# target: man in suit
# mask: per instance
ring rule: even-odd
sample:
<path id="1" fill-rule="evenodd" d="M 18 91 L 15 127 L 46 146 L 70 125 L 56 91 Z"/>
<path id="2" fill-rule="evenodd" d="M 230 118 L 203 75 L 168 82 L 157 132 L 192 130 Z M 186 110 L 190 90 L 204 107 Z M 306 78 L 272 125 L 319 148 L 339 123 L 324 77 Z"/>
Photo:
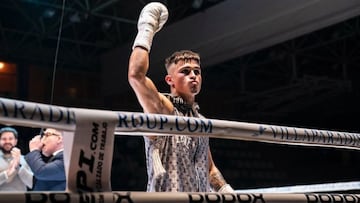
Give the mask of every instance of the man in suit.
<path id="1" fill-rule="evenodd" d="M 0 191 L 25 191 L 29 188 L 32 188 L 33 182 L 33 174 L 30 168 L 26 162 L 22 154 L 20 149 L 16 147 L 18 140 L 18 134 L 17 130 L 11 127 L 4 127 L 0 129 L 0 187 Z"/>
<path id="2" fill-rule="evenodd" d="M 35 135 L 29 143 L 29 148 L 30 152 L 25 156 L 25 158 L 33 172 L 36 180 L 32 191 L 64 191 L 66 188 L 66 178 L 64 164 L 63 152 L 64 148 L 63 141 L 63 137 L 61 132 L 55 129 L 47 128 L 42 135 Z M 48 160 L 44 160 L 42 156 L 48 157 Z"/>

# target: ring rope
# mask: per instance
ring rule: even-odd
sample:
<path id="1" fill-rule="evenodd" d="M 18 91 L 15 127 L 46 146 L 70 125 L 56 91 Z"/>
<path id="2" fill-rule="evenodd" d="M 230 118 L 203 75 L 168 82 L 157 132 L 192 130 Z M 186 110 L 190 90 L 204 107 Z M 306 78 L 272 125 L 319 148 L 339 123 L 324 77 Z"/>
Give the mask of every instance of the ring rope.
<path id="1" fill-rule="evenodd" d="M 72 108 L 10 99 L 0 98 L 0 123 L 21 125 L 33 127 L 52 127 L 66 131 L 64 139 L 70 138 L 70 149 L 63 150 L 69 154 L 63 154 L 66 167 L 67 183 L 68 183 L 66 192 L 60 193 L 51 193 L 47 192 L 41 193 L 28 192 L 24 193 L 0 193 L 0 202 L 12 200 L 16 202 L 58 202 L 54 200 L 65 202 L 83 202 L 90 199 L 94 202 L 122 202 L 122 200 L 129 202 L 241 202 L 345 202 L 360 202 L 360 196 L 356 194 L 293 194 L 288 192 L 274 193 L 266 193 L 266 189 L 256 191 L 256 193 L 249 193 L 244 191 L 232 194 L 208 193 L 157 193 L 135 192 L 112 192 L 110 184 L 110 179 L 113 150 L 112 146 L 114 141 L 114 134 L 143 135 L 166 135 L 181 134 L 199 136 L 205 135 L 210 137 L 243 140 L 249 140 L 282 144 L 313 145 L 328 147 L 359 149 L 359 134 L 311 129 L 238 122 L 212 119 L 204 119 L 172 116 L 157 114 L 147 114 L 134 112 L 108 111 L 92 109 Z M 344 189 L 350 185 L 336 184 L 336 187 Z M 320 186 L 308 186 L 308 188 L 314 188 Z M 298 188 L 301 186 L 294 186 L 291 188 Z"/>
<path id="2" fill-rule="evenodd" d="M 87 114 L 99 117 L 105 114 L 112 114 L 117 123 L 115 130 L 115 135 L 173 135 L 180 134 L 196 136 L 205 136 L 228 139 L 256 141 L 280 144 L 299 145 L 305 145 L 325 147 L 345 148 L 360 150 L 360 134 L 354 133 L 325 130 L 311 129 L 292 127 L 273 125 L 231 121 L 212 119 L 207 119 L 188 117 L 182 117 L 170 115 L 154 114 L 148 114 L 135 112 L 113 111 L 77 108 L 73 108 L 16 100 L 0 98 L 0 122 L 6 124 L 15 124 L 34 127 L 55 127 L 62 130 L 75 131 L 76 127 L 76 112 L 87 112 Z"/>
<path id="3" fill-rule="evenodd" d="M 235 190 L 236 193 L 292 193 L 323 192 L 330 192 L 349 191 L 360 190 L 360 181 L 350 181 L 348 182 L 324 183 L 319 184 L 297 185 L 293 186 L 275 187 L 264 188 L 248 189 L 243 189 Z"/>
<path id="4" fill-rule="evenodd" d="M 194 203 L 233 203 L 237 202 L 242 203 L 285 203 L 329 203 L 333 202 L 340 203 L 355 203 L 360 202 L 360 194 L 353 194 L 309 193 L 298 194 L 286 193 L 234 193 L 202 193 L 172 192 L 137 192 L 115 191 L 113 192 L 97 192 L 87 193 L 65 192 L 33 192 L 19 193 L 15 192 L 11 193 L 0 193 L 0 203 L 16 202 L 35 203 L 55 203 L 53 202 L 70 203 L 86 202 L 97 203 L 120 203 L 124 202 L 129 203 L 148 203 L 159 202 Z"/>

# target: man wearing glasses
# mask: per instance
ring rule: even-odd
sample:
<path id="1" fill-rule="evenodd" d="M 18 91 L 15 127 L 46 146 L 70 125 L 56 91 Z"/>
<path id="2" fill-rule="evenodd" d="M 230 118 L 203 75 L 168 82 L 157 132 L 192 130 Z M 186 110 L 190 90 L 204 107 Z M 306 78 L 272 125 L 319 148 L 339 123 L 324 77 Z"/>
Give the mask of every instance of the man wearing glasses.
<path id="1" fill-rule="evenodd" d="M 30 152 L 25 156 L 25 158 L 33 172 L 36 180 L 34 184 L 33 191 L 64 191 L 66 188 L 66 180 L 64 164 L 63 152 L 64 148 L 63 141 L 63 137 L 61 132 L 55 129 L 47 128 L 42 135 L 37 135 L 30 140 L 29 144 L 29 148 Z M 48 159 L 44 161 L 43 156 L 47 157 Z"/>

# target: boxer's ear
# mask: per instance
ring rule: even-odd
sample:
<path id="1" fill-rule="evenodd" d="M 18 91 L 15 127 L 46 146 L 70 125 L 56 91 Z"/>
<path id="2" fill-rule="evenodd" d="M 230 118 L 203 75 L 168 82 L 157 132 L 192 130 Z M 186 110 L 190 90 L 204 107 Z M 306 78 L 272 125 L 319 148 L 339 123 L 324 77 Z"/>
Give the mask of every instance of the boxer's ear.
<path id="1" fill-rule="evenodd" d="M 165 80 L 168 85 L 173 87 L 173 81 L 171 75 L 166 75 L 165 78 Z"/>

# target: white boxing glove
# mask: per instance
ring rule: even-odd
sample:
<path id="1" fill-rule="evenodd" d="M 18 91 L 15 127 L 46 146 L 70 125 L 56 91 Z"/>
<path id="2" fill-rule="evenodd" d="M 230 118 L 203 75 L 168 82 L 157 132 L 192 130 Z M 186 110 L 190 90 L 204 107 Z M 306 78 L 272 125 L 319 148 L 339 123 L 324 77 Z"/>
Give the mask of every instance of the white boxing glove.
<path id="1" fill-rule="evenodd" d="M 157 32 L 161 29 L 166 22 L 168 18 L 168 11 L 166 7 L 162 3 L 156 2 L 151 2 L 144 7 L 141 12 L 138 21 L 138 32 L 133 45 L 133 49 L 138 46 L 145 48 L 149 53 L 150 51 L 154 35 Z"/>
<path id="2" fill-rule="evenodd" d="M 233 188 L 228 184 L 226 184 L 222 186 L 218 191 L 220 193 L 234 193 L 235 192 Z"/>

